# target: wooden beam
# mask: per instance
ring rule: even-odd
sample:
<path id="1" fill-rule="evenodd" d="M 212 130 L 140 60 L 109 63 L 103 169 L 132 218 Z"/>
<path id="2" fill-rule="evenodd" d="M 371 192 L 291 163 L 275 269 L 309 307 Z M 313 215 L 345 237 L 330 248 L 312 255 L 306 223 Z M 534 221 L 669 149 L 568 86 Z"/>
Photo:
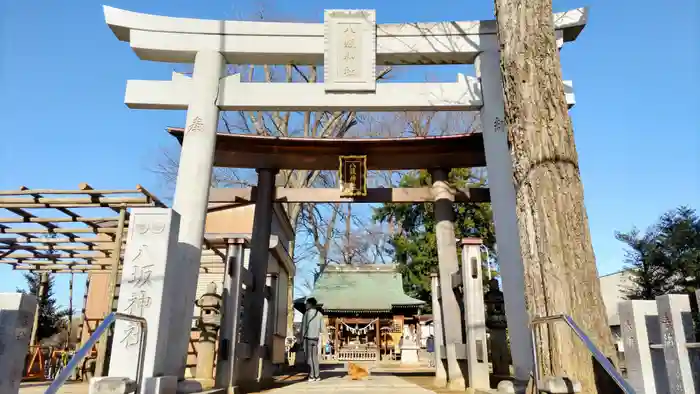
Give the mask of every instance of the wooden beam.
<path id="1" fill-rule="evenodd" d="M 10 259 L 25 259 L 37 257 L 37 258 L 54 259 L 62 258 L 71 259 L 103 259 L 108 257 L 104 252 L 96 251 L 93 253 L 78 253 L 70 251 L 55 251 L 58 253 L 19 253 L 13 250 L 9 254 L 3 257 Z"/>
<path id="2" fill-rule="evenodd" d="M 79 186 L 79 190 L 85 191 L 94 190 L 89 184 L 85 183 L 81 183 Z M 104 197 L 104 195 L 102 194 L 94 194 L 90 195 L 90 200 L 94 203 L 96 199 L 100 199 Z M 114 212 L 119 213 L 121 209 L 125 209 L 125 206 L 120 207 L 122 208 L 110 207 Z M 94 224 L 89 224 L 92 225 L 94 228 Z"/>
<path id="3" fill-rule="evenodd" d="M 103 256 L 81 254 L 76 256 L 62 255 L 55 254 L 53 255 L 45 254 L 40 256 L 26 255 L 9 255 L 0 260 L 0 263 L 15 264 L 23 263 L 24 264 L 54 264 L 58 263 L 65 264 L 72 264 L 79 263 L 101 265 L 111 265 L 111 259 Z"/>
<path id="4" fill-rule="evenodd" d="M 115 228 L 56 228 L 52 229 L 44 228 L 22 228 L 6 227 L 4 228 L 0 228 L 0 233 L 9 234 L 18 234 L 53 233 L 67 234 L 78 233 L 96 233 L 113 234 L 118 230 Z"/>
<path id="5" fill-rule="evenodd" d="M 113 259 L 107 258 L 95 258 L 97 259 L 83 257 L 79 258 L 71 258 L 67 256 L 59 256 L 55 258 L 43 258 L 39 259 L 34 257 L 20 258 L 9 257 L 4 259 L 0 259 L 0 264 L 7 264 L 12 265 L 18 268 L 35 265 L 45 267 L 50 267 L 67 265 L 71 266 L 78 265 L 83 265 L 91 267 L 99 267 L 107 270 L 113 265 Z M 212 270 L 219 270 L 223 273 L 225 267 L 222 262 L 204 262 L 200 264 L 200 268 Z M 243 274 L 243 284 L 251 285 L 252 281 L 252 275 L 248 272 Z M 119 270 L 123 269 L 120 265 Z"/>
<path id="6" fill-rule="evenodd" d="M 60 273 L 82 273 L 109 274 L 110 270 L 110 265 L 96 265 L 80 263 L 79 264 L 33 265 L 24 264 L 22 265 L 15 265 L 12 269 L 19 271 L 41 272 Z M 200 267 L 201 272 L 207 273 L 211 272 L 223 274 L 223 267 L 219 270 L 208 267 Z"/>
<path id="7" fill-rule="evenodd" d="M 98 194 L 91 197 L 5 197 L 0 197 L 0 204 L 12 207 L 13 205 L 20 209 L 32 204 L 51 205 L 57 204 L 62 205 L 69 204 L 81 206 L 85 204 L 111 205 L 126 204 L 150 204 L 149 197 L 100 197 Z"/>
<path id="8" fill-rule="evenodd" d="M 9 190 L 4 190 L 0 191 L 0 196 L 12 196 L 40 194 L 70 195 L 89 195 L 112 194 L 138 194 L 142 192 L 137 184 L 137 190 L 131 189 L 98 190 L 88 189 L 70 190 L 56 189 L 31 189 Z"/>
<path id="9" fill-rule="evenodd" d="M 433 201 L 431 189 L 427 187 L 419 188 L 368 188 L 368 196 L 351 198 L 341 197 L 341 189 L 329 188 L 281 188 L 277 187 L 274 201 L 292 203 L 306 202 L 313 203 L 349 202 L 362 203 L 429 203 Z M 249 188 L 212 188 L 210 192 L 209 203 L 233 203 L 248 204 L 255 203 L 256 187 Z M 490 197 L 488 188 L 463 188 L 455 191 L 455 202 L 490 202 Z"/>
<path id="10" fill-rule="evenodd" d="M 0 238 L 0 243 L 10 244 L 9 245 L 21 243 L 33 243 L 56 244 L 60 244 L 65 243 L 69 244 L 78 243 L 100 243 L 111 242 L 111 238 L 108 234 L 98 234 L 98 237 L 79 237 L 59 238 L 37 237 L 16 237 Z M 0 233 L 2 233 L 2 227 L 0 227 Z M 6 228 L 10 229 L 12 228 L 8 227 Z M 99 237 L 101 235 L 104 237 Z"/>
<path id="11" fill-rule="evenodd" d="M 83 217 L 46 217 L 48 218 L 38 217 L 31 215 L 33 216 L 26 216 L 10 218 L 11 217 L 0 218 L 0 223 L 30 223 L 51 224 L 52 222 L 59 223 L 91 223 L 112 222 L 116 223 L 118 221 L 118 217 L 95 217 L 91 218 Z M 5 208 L 11 211 L 15 210 L 19 211 L 19 209 L 13 208 Z"/>
<path id="12" fill-rule="evenodd" d="M 20 244 L 0 245 L 0 250 L 23 250 L 27 251 L 34 250 L 43 250 L 66 251 L 68 252 L 73 251 L 113 251 L 115 243 L 112 243 L 107 242 L 93 245 L 66 245 L 58 244 L 36 245 L 24 245 Z"/>

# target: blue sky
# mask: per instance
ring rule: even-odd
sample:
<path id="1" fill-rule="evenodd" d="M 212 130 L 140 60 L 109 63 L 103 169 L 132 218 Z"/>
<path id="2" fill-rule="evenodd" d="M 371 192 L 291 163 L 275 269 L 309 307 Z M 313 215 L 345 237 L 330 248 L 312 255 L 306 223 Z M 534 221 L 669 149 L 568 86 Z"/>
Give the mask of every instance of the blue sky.
<path id="1" fill-rule="evenodd" d="M 622 245 L 614 239 L 614 231 L 648 226 L 662 213 L 684 203 L 700 209 L 700 130 L 697 118 L 700 59 L 700 10 L 695 0 L 678 0 L 673 2 L 614 0 L 553 1 L 556 12 L 590 5 L 590 22 L 577 41 L 566 45 L 562 53 L 564 77 L 573 80 L 578 104 L 571 112 L 574 124 L 592 236 L 601 275 L 619 270 L 623 259 Z M 131 188 L 140 183 L 165 198 L 169 192 L 149 169 L 170 142 L 163 128 L 184 123 L 184 111 L 128 110 L 123 103 L 126 79 L 169 79 L 173 65 L 139 61 L 127 45 L 117 40 L 105 24 L 100 2 L 84 0 L 57 1 L 7 0 L 0 3 L 0 106 L 3 116 L 0 156 L 5 164 L 0 172 L 0 189 L 15 189 L 22 185 L 37 188 L 74 188 L 82 181 L 99 188 Z M 376 8 L 378 23 L 428 21 L 493 19 L 493 1 L 434 0 L 409 6 L 400 1 L 277 1 L 257 2 L 169 0 L 113 0 L 106 5 L 135 11 L 173 16 L 218 19 L 250 18 L 261 7 L 272 20 L 321 22 L 324 8 Z M 12 291 L 23 282 L 19 274 L 0 266 L 0 292 Z M 67 277 L 58 278 L 57 292 L 61 303 L 67 304 Z M 439 79 L 453 79 L 454 68 L 443 69 Z M 82 300 L 83 283 L 76 285 L 76 302 Z"/>

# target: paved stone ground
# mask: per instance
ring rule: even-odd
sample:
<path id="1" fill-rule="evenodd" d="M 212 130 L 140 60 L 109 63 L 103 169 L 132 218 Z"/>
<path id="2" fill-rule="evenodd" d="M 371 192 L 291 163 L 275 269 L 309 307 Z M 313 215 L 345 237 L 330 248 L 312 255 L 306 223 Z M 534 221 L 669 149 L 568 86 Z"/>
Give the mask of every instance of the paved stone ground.
<path id="1" fill-rule="evenodd" d="M 43 394 L 46 390 L 50 384 L 50 382 L 27 382 L 21 384 L 19 394 Z M 80 382 L 75 383 L 67 383 L 59 390 L 58 394 L 88 394 L 88 384 Z"/>
<path id="2" fill-rule="evenodd" d="M 333 376 L 326 378 L 319 382 L 306 382 L 304 376 L 295 377 L 285 385 L 264 391 L 260 393 L 271 394 L 323 393 L 345 394 L 364 393 L 389 394 L 429 394 L 435 392 L 400 377 L 391 375 L 372 376 L 361 381 L 353 381 L 347 378 L 339 376 Z M 66 385 L 58 392 L 62 394 L 88 394 L 88 384 L 75 383 Z M 33 385 L 21 385 L 20 394 L 43 394 L 49 384 L 35 384 Z"/>
<path id="3" fill-rule="evenodd" d="M 292 394 L 309 392 L 312 393 L 333 393 L 337 394 L 366 393 L 389 394 L 426 394 L 435 392 L 425 388 L 396 376 L 388 375 L 371 376 L 361 381 L 354 381 L 344 377 L 336 376 L 326 378 L 318 382 L 310 382 L 304 381 L 273 389 L 263 392 L 267 394 Z"/>
<path id="4" fill-rule="evenodd" d="M 323 366 L 321 374 L 322 380 L 318 382 L 307 382 L 305 373 L 292 373 L 276 377 L 271 387 L 258 393 L 271 394 L 324 393 L 343 394 L 366 393 L 389 394 L 423 394 L 438 393 L 430 387 L 432 380 L 429 369 L 422 368 L 415 369 L 395 368 L 374 369 L 371 376 L 360 381 L 354 381 L 348 378 L 343 365 Z M 20 394 L 43 394 L 48 386 L 49 382 L 28 382 L 21 385 Z M 88 394 L 88 385 L 81 382 L 68 383 L 60 390 L 58 394 Z"/>
<path id="5" fill-rule="evenodd" d="M 294 373 L 276 377 L 273 387 L 260 392 L 267 394 L 293 394 L 309 392 L 314 393 L 330 393 L 341 394 L 362 393 L 366 392 L 384 394 L 424 394 L 435 393 L 430 387 L 433 379 L 431 370 L 426 368 L 371 368 L 371 375 L 363 380 L 353 381 L 347 375 L 344 365 L 321 365 L 321 382 L 307 382 L 305 373 Z"/>

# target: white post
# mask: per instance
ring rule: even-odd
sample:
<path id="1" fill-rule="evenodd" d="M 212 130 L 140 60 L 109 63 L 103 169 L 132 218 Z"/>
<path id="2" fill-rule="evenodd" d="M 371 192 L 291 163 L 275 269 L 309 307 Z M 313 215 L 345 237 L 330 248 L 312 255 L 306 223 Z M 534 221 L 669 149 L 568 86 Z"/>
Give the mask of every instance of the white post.
<path id="1" fill-rule="evenodd" d="M 489 389 L 490 385 L 486 330 L 486 323 L 481 256 L 482 239 L 474 238 L 462 239 L 462 267 L 461 271 L 462 277 L 465 326 L 466 333 L 467 365 L 467 370 L 469 387 L 475 389 Z"/>
<path id="2" fill-rule="evenodd" d="M 439 387 L 444 387 L 447 383 L 447 374 L 443 360 L 442 350 L 445 345 L 442 324 L 442 313 L 440 299 L 439 277 L 438 273 L 431 273 L 431 291 L 433 318 L 434 346 L 435 369 L 436 367 L 435 378 L 435 384 Z"/>
<path id="3" fill-rule="evenodd" d="M 168 350 L 171 357 L 179 362 L 179 378 L 184 376 L 196 290 L 210 186 L 219 114 L 217 103 L 220 79 L 224 76 L 226 62 L 221 53 L 213 51 L 203 51 L 197 53 L 195 57 L 191 95 L 187 113 L 186 124 L 182 145 L 173 208 L 180 215 L 180 221 L 177 252 L 167 264 L 177 264 L 181 283 L 181 316 L 173 316 L 171 345 Z"/>
<path id="4" fill-rule="evenodd" d="M 503 286 L 506 314 L 511 346 L 511 352 L 515 379 L 521 381 L 528 381 L 532 369 L 532 348 L 528 314 L 525 302 L 524 268 L 521 255 L 520 241 L 516 211 L 516 197 L 513 182 L 513 170 L 507 138 L 507 131 L 505 121 L 499 53 L 494 51 L 480 53 L 475 60 L 476 72 L 481 81 L 483 104 L 480 114 L 491 196 L 498 249 L 498 259 Z"/>

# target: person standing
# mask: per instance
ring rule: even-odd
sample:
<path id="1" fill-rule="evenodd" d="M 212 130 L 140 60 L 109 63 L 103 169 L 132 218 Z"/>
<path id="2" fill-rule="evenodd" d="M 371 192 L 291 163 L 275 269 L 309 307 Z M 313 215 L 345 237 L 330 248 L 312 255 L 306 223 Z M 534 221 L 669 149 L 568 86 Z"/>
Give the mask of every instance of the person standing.
<path id="1" fill-rule="evenodd" d="M 304 347 L 304 351 L 310 370 L 308 380 L 312 382 L 320 381 L 319 348 L 319 341 L 324 327 L 324 322 L 323 315 L 317 306 L 317 302 L 315 298 L 311 297 L 306 300 L 306 310 L 302 319 L 302 338 Z"/>
<path id="2" fill-rule="evenodd" d="M 436 365 L 436 361 L 434 357 L 434 339 L 433 335 L 431 335 L 427 338 L 426 343 L 426 349 L 428 353 L 429 357 L 428 361 L 429 365 L 429 367 L 435 367 Z"/>

